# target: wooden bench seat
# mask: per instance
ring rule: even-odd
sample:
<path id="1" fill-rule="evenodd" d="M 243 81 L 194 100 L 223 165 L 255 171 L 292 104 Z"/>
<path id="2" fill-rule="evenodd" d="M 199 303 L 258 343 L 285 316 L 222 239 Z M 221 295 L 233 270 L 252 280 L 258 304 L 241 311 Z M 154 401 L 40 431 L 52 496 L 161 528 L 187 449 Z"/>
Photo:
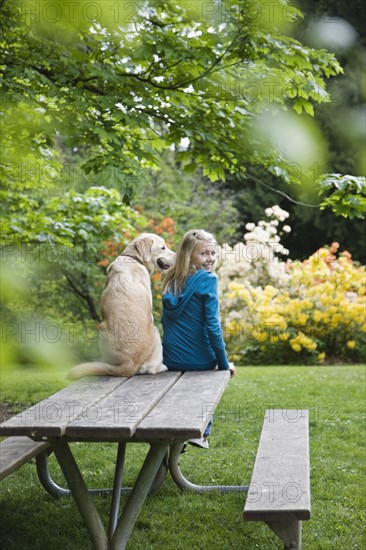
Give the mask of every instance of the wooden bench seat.
<path id="1" fill-rule="evenodd" d="M 0 442 L 0 480 L 5 478 L 26 463 L 48 448 L 50 445 L 46 442 L 36 442 L 26 436 L 22 437 L 9 437 Z"/>
<path id="2" fill-rule="evenodd" d="M 283 541 L 285 549 L 301 549 L 301 521 L 310 519 L 310 484 L 308 411 L 302 410 L 266 410 L 260 441 L 244 510 L 244 521 L 264 521 L 276 535 Z"/>

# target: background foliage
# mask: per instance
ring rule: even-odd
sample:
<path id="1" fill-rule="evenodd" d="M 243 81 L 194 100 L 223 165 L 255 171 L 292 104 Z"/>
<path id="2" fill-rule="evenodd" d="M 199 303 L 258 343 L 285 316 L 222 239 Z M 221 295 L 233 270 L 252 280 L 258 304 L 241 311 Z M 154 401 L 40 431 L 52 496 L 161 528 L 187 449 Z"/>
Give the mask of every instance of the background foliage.
<path id="1" fill-rule="evenodd" d="M 288 2 L 236 1 L 214 2 L 188 1 L 96 2 L 86 5 L 79 2 L 0 0 L 1 19 L 2 161 L 1 211 L 3 283 L 3 362 L 69 363 L 81 357 L 94 357 L 98 352 L 99 299 L 107 266 L 133 236 L 144 230 L 160 232 L 174 248 L 185 231 L 197 225 L 214 232 L 221 244 L 241 242 L 247 221 L 258 222 L 265 207 L 275 202 L 290 211 L 293 231 L 282 238 L 293 259 L 303 259 L 322 245 L 337 240 L 358 260 L 366 262 L 362 226 L 356 216 L 363 216 L 365 191 L 362 149 L 361 107 L 364 97 L 361 75 L 364 34 L 360 19 L 352 15 L 362 4 L 299 2 L 298 7 Z M 347 44 L 329 42 L 330 17 L 351 25 Z M 160 308 L 160 277 L 156 275 L 153 282 L 157 322 Z M 336 218 L 331 209 L 349 219 Z M 321 200 L 328 209 L 319 211 Z"/>
<path id="2" fill-rule="evenodd" d="M 330 101 L 314 107 L 315 118 L 327 143 L 327 151 L 326 158 L 320 155 L 310 163 L 311 180 L 315 182 L 323 172 L 359 175 L 365 175 L 365 133 L 363 129 L 365 116 L 365 88 L 363 79 L 366 38 L 364 22 L 364 9 L 361 1 L 346 2 L 342 0 L 335 0 L 331 2 L 312 0 L 299 0 L 295 3 L 302 11 L 304 18 L 297 26 L 295 34 L 305 45 L 325 47 L 335 52 L 344 70 L 343 74 L 338 75 L 331 80 L 328 86 Z M 316 190 L 311 187 L 299 186 L 294 188 L 272 176 L 262 169 L 250 169 L 252 177 L 230 178 L 227 184 L 234 194 L 241 221 L 239 225 L 235 240 L 240 241 L 245 230 L 245 223 L 249 220 L 260 221 L 264 208 L 275 203 L 289 211 L 292 223 L 292 232 L 283 238 L 284 245 L 290 249 L 293 258 L 304 259 L 320 246 L 336 240 L 358 260 L 366 263 L 366 252 L 363 222 L 334 216 L 330 211 L 321 211 L 316 207 L 310 207 L 306 204 L 319 204 L 319 198 Z M 296 162 L 296 167 L 300 174 L 304 168 L 301 162 Z M 346 41 L 342 41 L 342 36 L 346 36 Z"/>

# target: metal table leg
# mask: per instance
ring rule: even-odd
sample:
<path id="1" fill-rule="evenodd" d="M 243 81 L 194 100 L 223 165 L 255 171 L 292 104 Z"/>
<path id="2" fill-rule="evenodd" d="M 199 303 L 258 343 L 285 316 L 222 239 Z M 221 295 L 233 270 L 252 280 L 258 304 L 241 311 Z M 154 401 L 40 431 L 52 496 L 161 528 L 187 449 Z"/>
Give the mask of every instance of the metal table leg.
<path id="1" fill-rule="evenodd" d="M 224 493 L 231 492 L 247 492 L 249 487 L 240 485 L 235 486 L 215 485 L 195 485 L 184 477 L 180 469 L 179 460 L 184 443 L 182 441 L 172 444 L 169 457 L 169 469 L 173 479 L 178 486 L 184 489 L 192 491 L 196 493 L 200 493 L 214 491 L 219 491 Z"/>
<path id="2" fill-rule="evenodd" d="M 52 447 L 70 489 L 88 530 L 95 550 L 108 550 L 109 546 L 107 536 L 99 514 L 92 501 L 85 483 L 67 442 L 58 440 L 52 441 Z"/>
<path id="3" fill-rule="evenodd" d="M 121 493 L 125 460 L 126 444 L 125 442 L 120 442 L 118 445 L 117 459 L 115 473 L 111 507 L 109 529 L 109 539 L 111 539 L 114 533 L 117 523 L 119 511 Z"/>
<path id="4" fill-rule="evenodd" d="M 166 455 L 169 447 L 169 442 L 165 441 L 151 444 L 149 451 L 120 517 L 117 522 L 124 465 L 125 449 L 126 443 L 119 443 L 114 483 L 109 532 L 110 544 L 99 515 L 91 499 L 90 490 L 89 492 L 67 442 L 59 440 L 54 440 L 51 445 L 90 535 L 95 550 L 124 550 L 139 513 L 143 505 Z M 169 469 L 174 480 L 179 487 L 190 490 L 196 493 L 202 493 L 208 491 L 235 492 L 248 490 L 248 486 L 196 485 L 187 480 L 180 471 L 179 459 L 183 443 L 178 442 L 172 445 L 169 454 Z"/>
<path id="5" fill-rule="evenodd" d="M 48 456 L 51 451 L 47 450 L 36 456 L 36 467 L 39 480 L 46 491 L 52 496 L 56 498 L 72 496 L 71 491 L 60 486 L 52 479 L 48 466 Z M 91 495 L 98 495 L 113 494 L 113 488 L 101 488 L 99 489 L 87 489 Z M 127 494 L 132 491 L 132 487 L 124 487 L 120 489 L 121 494 Z"/>
<path id="6" fill-rule="evenodd" d="M 70 496 L 72 492 L 68 489 L 65 489 L 56 484 L 52 478 L 49 471 L 48 466 L 48 451 L 45 451 L 36 456 L 36 465 L 38 477 L 40 482 L 46 491 L 52 496 L 56 498 L 59 498 L 63 496 Z"/>
<path id="7" fill-rule="evenodd" d="M 159 443 L 151 444 L 150 449 L 138 476 L 132 491 L 129 496 L 119 520 L 114 534 L 111 541 L 111 550 L 122 550 L 125 548 L 130 535 L 141 508 L 147 496 L 158 470 L 161 465 L 168 448 L 169 442 L 165 441 Z"/>
<path id="8" fill-rule="evenodd" d="M 169 448 L 168 449 L 160 467 L 159 468 L 157 473 L 154 479 L 149 492 L 149 495 L 151 495 L 160 489 L 166 478 L 168 472 Z"/>

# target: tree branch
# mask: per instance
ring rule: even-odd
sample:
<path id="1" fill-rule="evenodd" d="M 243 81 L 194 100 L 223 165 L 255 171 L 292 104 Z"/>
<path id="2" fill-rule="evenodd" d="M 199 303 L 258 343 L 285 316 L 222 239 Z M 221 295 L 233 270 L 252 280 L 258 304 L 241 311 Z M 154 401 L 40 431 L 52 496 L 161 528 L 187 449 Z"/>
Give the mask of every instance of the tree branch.
<path id="1" fill-rule="evenodd" d="M 65 270 L 61 270 L 66 279 L 71 290 L 84 304 L 87 308 L 90 315 L 92 319 L 98 322 L 101 322 L 101 319 L 97 312 L 94 301 L 92 297 L 88 292 L 84 293 L 79 289 L 69 275 Z"/>

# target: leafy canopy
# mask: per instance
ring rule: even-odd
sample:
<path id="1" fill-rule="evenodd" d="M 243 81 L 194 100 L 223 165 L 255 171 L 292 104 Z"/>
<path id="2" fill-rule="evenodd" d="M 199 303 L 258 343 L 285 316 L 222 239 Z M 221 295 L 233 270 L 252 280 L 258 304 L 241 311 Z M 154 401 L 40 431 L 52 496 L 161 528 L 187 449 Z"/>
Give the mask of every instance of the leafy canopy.
<path id="1" fill-rule="evenodd" d="M 283 160 L 275 147 L 264 147 L 253 134 L 257 115 L 265 109 L 286 109 L 313 114 L 313 104 L 329 100 L 324 81 L 342 70 L 331 53 L 306 47 L 289 35 L 292 24 L 301 18 L 301 13 L 285 0 L 272 5 L 258 0 L 214 2 L 187 1 L 95 2 L 91 3 L 3 0 L 0 5 L 3 31 L 1 41 L 4 57 L 1 73 L 3 96 L 3 171 L 7 183 L 2 195 L 5 214 L 11 217 L 15 209 L 31 219 L 36 213 L 40 220 L 46 215 L 43 206 L 48 195 L 45 189 L 53 189 L 51 195 L 60 191 L 59 175 L 64 161 L 63 148 L 82 153 L 81 172 L 96 175 L 97 185 L 114 186 L 121 192 L 124 201 L 129 201 L 145 167 L 157 168 L 162 150 L 173 148 L 184 169 L 189 173 L 201 166 L 213 182 L 224 172 L 244 171 L 248 162 L 272 167 Z"/>
<path id="2" fill-rule="evenodd" d="M 357 177 L 349 175 L 344 175 L 337 173 L 332 173 L 324 176 L 319 183 L 320 187 L 320 194 L 324 197 L 321 204 L 321 209 L 329 207 L 338 215 L 345 217 L 364 219 L 366 210 L 366 177 Z"/>

